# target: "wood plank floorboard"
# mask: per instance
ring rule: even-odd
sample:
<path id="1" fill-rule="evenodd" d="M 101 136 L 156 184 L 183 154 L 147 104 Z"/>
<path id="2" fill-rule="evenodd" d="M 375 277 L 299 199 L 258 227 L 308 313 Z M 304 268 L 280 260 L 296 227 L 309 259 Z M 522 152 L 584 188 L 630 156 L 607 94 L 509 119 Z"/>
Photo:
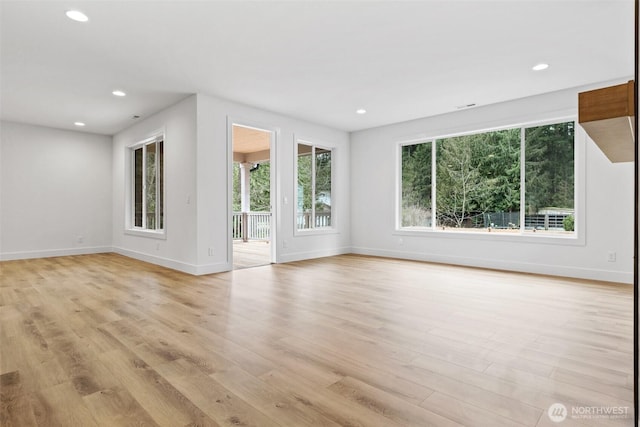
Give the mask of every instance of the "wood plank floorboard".
<path id="1" fill-rule="evenodd" d="M 233 269 L 241 269 L 271 264 L 271 252 L 270 241 L 264 241 L 252 240 L 244 243 L 242 240 L 233 240 Z"/>
<path id="2" fill-rule="evenodd" d="M 351 255 L 259 267 L 197 277 L 112 254 L 90 255 L 0 262 L 0 426 L 362 426 L 576 427 L 633 425 L 633 297 L 630 285 L 523 274 Z M 568 409 L 566 421 L 554 423 L 547 414 L 552 404 L 561 403 Z M 615 408 L 627 411 L 617 418 L 583 412 Z"/>

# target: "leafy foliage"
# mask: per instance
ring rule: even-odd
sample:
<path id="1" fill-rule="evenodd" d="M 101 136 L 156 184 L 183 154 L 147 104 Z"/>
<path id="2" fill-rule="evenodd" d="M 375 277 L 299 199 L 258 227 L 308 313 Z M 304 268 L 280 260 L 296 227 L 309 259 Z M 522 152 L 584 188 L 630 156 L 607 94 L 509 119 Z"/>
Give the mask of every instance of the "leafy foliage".
<path id="1" fill-rule="evenodd" d="M 436 169 L 437 173 L 437 212 L 439 225 L 459 227 L 473 226 L 472 218 L 485 212 L 511 212 L 519 210 L 520 164 L 519 159 L 520 155 L 519 128 L 507 130 L 449 138 L 437 141 Z"/>
<path id="2" fill-rule="evenodd" d="M 252 212 L 267 212 L 271 210 L 270 191 L 270 163 L 268 162 L 262 162 L 255 168 L 250 171 L 250 207 Z M 239 163 L 233 163 L 233 208 L 234 212 L 241 212 L 241 186 L 240 182 L 241 176 L 241 171 Z"/>
<path id="3" fill-rule="evenodd" d="M 432 175 L 431 171 L 432 167 L 432 142 L 402 146 L 402 226 L 430 226 L 432 215 Z"/>
<path id="4" fill-rule="evenodd" d="M 565 217 L 563 221 L 563 226 L 565 231 L 574 231 L 575 229 L 575 219 L 573 215 L 568 215 L 570 216 Z"/>
<path id="5" fill-rule="evenodd" d="M 324 148 L 302 144 L 298 144 L 297 171 L 297 222 L 299 228 L 312 228 L 318 226 L 317 218 L 324 218 L 325 224 L 330 224 L 331 218 L 332 188 L 332 151 Z"/>
<path id="6" fill-rule="evenodd" d="M 297 159 L 297 175 L 298 201 L 297 199 L 298 206 L 297 208 L 299 213 L 311 211 L 313 193 L 312 190 L 312 158 L 311 153 L 303 155 L 299 155 Z"/>
<path id="7" fill-rule="evenodd" d="M 331 200 L 332 184 L 331 179 L 332 171 L 331 173 L 332 154 L 330 150 L 327 150 L 316 148 L 315 185 L 315 206 L 316 212 L 331 212 Z M 303 169 L 302 173 L 307 173 Z"/>
<path id="8" fill-rule="evenodd" d="M 526 167 L 525 172 L 526 200 L 526 213 L 532 214 L 546 207 L 554 207 L 568 209 L 574 209 L 574 122 L 563 123 L 527 128 L 525 132 L 525 151 Z"/>
<path id="9" fill-rule="evenodd" d="M 241 172 L 239 163 L 234 162 L 233 165 L 232 177 L 233 181 L 232 202 L 234 212 L 241 212 L 241 184 L 240 179 Z"/>
<path id="10" fill-rule="evenodd" d="M 250 172 L 250 189 L 251 211 L 254 212 L 268 212 L 271 210 L 270 187 L 270 162 L 261 162 L 258 167 Z"/>
<path id="11" fill-rule="evenodd" d="M 305 146 L 308 151 L 304 154 L 299 154 L 297 160 L 297 170 L 299 194 L 298 207 L 298 212 L 310 212 L 313 202 L 317 212 L 324 211 L 330 211 L 332 183 L 331 182 L 331 151 L 317 147 L 312 151 L 310 146 Z M 313 170 L 312 165 L 314 158 L 311 152 L 315 153 L 315 188 L 312 188 L 312 178 Z"/>

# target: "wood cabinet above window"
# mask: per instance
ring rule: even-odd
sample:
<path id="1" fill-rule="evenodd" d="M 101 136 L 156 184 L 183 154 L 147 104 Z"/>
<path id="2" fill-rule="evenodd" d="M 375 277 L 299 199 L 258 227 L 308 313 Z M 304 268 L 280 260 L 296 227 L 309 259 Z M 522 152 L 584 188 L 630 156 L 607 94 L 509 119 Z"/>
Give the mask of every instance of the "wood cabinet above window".
<path id="1" fill-rule="evenodd" d="M 612 162 L 629 162 L 634 160 L 635 108 L 635 88 L 634 81 L 632 80 L 627 83 L 579 93 L 579 123 L 591 138 Z"/>

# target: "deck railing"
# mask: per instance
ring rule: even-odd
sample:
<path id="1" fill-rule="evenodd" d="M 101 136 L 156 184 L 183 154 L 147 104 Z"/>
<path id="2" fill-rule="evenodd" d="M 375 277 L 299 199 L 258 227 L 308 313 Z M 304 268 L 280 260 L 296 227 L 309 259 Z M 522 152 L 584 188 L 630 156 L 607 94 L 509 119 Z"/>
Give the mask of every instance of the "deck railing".
<path id="1" fill-rule="evenodd" d="M 329 227 L 331 226 L 331 212 L 315 212 L 315 222 L 312 218 L 312 212 L 297 212 L 297 226 L 299 230 L 302 229 L 318 228 Z"/>
<path id="2" fill-rule="evenodd" d="M 245 241 L 254 240 L 270 240 L 271 216 L 271 212 L 233 212 L 232 229 L 232 235 L 234 240 L 241 240 Z"/>
<path id="3" fill-rule="evenodd" d="M 270 240 L 271 220 L 271 212 L 233 212 L 232 227 L 232 238 L 235 240 L 241 240 L 245 241 L 254 240 L 262 240 L 266 241 Z M 311 212 L 297 213 L 297 225 L 299 230 L 303 229 L 329 227 L 331 226 L 331 212 L 317 212 L 315 215 L 315 221 L 312 220 Z"/>

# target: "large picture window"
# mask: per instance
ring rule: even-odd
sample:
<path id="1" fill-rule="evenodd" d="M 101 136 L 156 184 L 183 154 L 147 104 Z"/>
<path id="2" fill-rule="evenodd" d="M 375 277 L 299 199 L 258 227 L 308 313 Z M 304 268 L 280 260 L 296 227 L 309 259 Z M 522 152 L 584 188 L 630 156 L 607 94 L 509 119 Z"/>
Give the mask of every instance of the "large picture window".
<path id="1" fill-rule="evenodd" d="M 298 142 L 297 147 L 297 165 L 296 222 L 298 230 L 306 230 L 332 227 L 332 150 L 307 143 Z"/>
<path id="2" fill-rule="evenodd" d="M 547 234 L 572 235 L 575 229 L 575 166 L 574 121 L 539 126 L 521 127 L 431 140 L 418 143 L 405 144 L 400 147 L 401 167 L 400 203 L 398 221 L 401 229 L 414 229 L 488 231 L 507 233 L 535 232 Z"/>
<path id="3" fill-rule="evenodd" d="M 164 229 L 164 143 L 163 138 L 157 137 L 131 147 L 132 165 L 132 190 L 131 223 L 134 229 L 159 231 Z"/>

